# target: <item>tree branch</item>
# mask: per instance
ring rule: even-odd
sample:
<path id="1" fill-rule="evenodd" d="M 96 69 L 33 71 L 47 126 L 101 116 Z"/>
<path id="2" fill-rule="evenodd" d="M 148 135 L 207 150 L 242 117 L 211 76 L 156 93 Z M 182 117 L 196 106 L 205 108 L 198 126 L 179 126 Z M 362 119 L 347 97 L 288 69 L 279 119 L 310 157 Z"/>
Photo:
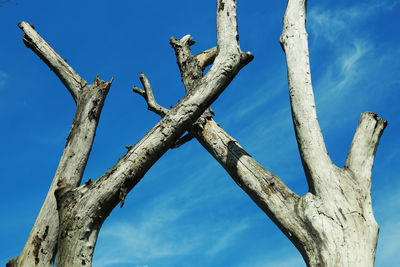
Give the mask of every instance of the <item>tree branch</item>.
<path id="1" fill-rule="evenodd" d="M 191 136 L 193 135 L 189 133 L 185 135 L 178 139 L 172 148 L 173 149 L 179 148 L 181 146 L 190 141 L 195 137 Z"/>
<path id="2" fill-rule="evenodd" d="M 293 121 L 301 158 L 311 193 L 321 193 L 325 191 L 326 185 L 323 180 L 330 180 L 330 175 L 335 167 L 332 163 L 328 155 L 318 121 L 315 107 L 315 103 L 311 80 L 308 44 L 308 35 L 305 28 L 306 14 L 306 0 L 288 0 L 288 4 L 285 13 L 283 31 L 280 39 L 281 45 L 286 55 L 289 89 L 291 104 Z"/>
<path id="3" fill-rule="evenodd" d="M 201 53 L 194 57 L 199 61 L 199 66 L 204 70 L 205 68 L 213 63 L 217 54 L 217 47 L 213 47 L 213 48 L 207 50 Z"/>
<path id="4" fill-rule="evenodd" d="M 145 91 L 135 86 L 133 88 L 133 92 L 134 92 L 140 95 L 144 98 L 148 105 L 148 110 L 149 110 L 157 114 L 162 117 L 164 117 L 169 111 L 168 109 L 161 106 L 155 101 L 151 86 L 146 76 L 142 73 L 140 75 L 140 81 L 141 79 L 143 85 L 146 90 Z M 170 148 L 174 149 L 179 147 L 193 139 L 193 138 L 194 137 L 189 134 L 187 134 L 178 139 L 177 142 Z"/>
<path id="5" fill-rule="evenodd" d="M 146 101 L 148 105 L 148 110 L 152 111 L 157 114 L 163 117 L 169 112 L 169 110 L 159 105 L 155 100 L 152 89 L 150 83 L 144 73 L 140 73 L 140 80 L 145 90 L 144 91 L 141 89 L 135 86 L 134 85 L 133 90 L 136 94 L 137 93 L 143 97 Z"/>
<path id="6" fill-rule="evenodd" d="M 203 122 L 194 124 L 189 129 L 189 134 L 195 137 L 203 146 L 221 165 L 230 175 L 233 179 L 254 201 L 280 228 L 290 239 L 295 238 L 290 234 L 295 227 L 294 223 L 296 216 L 294 208 L 300 198 L 286 186 L 279 177 L 273 174 L 264 168 L 246 152 L 234 138 L 229 135 L 207 114 L 203 114 Z M 190 51 L 190 44 L 195 42 L 186 42 L 183 37 L 182 40 L 174 40 L 172 46 L 175 50 L 178 65 L 180 69 L 183 82 L 187 91 L 192 91 L 192 84 L 196 84 L 200 81 L 195 79 L 202 76 L 202 71 L 199 67 L 201 61 L 192 61 L 193 56 Z M 187 62 L 193 62 L 193 64 L 187 64 Z"/>
<path id="7" fill-rule="evenodd" d="M 41 266 L 54 266 L 58 235 L 58 215 L 56 201 L 54 194 L 59 180 L 63 179 L 74 188 L 80 184 L 91 150 L 104 101 L 109 91 L 112 81 L 106 83 L 97 76 L 92 84 L 88 85 L 38 34 L 31 25 L 25 22 L 20 22 L 19 26 L 24 32 L 23 39 L 24 43 L 44 61 L 57 75 L 71 93 L 77 105 L 76 111 L 70 132 L 68 136 L 65 148 L 49 190 L 38 216 L 33 227 L 23 250 L 15 262 L 13 266 L 34 266 L 38 264 Z"/>
<path id="8" fill-rule="evenodd" d="M 299 198 L 299 197 L 285 185 L 279 177 L 267 170 L 246 152 L 235 139 L 226 133 L 213 119 L 209 119 L 202 130 L 199 126 L 193 127 L 190 131 L 203 146 L 221 165 L 229 174 L 232 178 L 253 200 L 279 227 L 285 234 L 289 237 L 294 225 L 296 214 L 294 210 Z"/>
<path id="9" fill-rule="evenodd" d="M 180 70 L 182 81 L 188 81 L 188 84 L 184 83 L 186 91 L 186 94 L 189 94 L 192 89 L 196 86 L 197 82 L 201 79 L 203 75 L 203 71 L 202 67 L 198 64 L 198 60 L 191 55 L 190 47 L 196 42 L 189 36 L 191 35 L 187 35 L 178 40 L 173 37 L 170 38 L 170 45 L 174 48 L 175 52 L 177 58 L 186 59 L 177 62 Z M 197 67 L 197 72 L 189 72 L 185 70 L 189 69 L 193 69 Z"/>
<path id="10" fill-rule="evenodd" d="M 75 102 L 77 102 L 77 97 L 80 91 L 87 83 L 68 65 L 66 61 L 55 52 L 50 46 L 35 30 L 32 24 L 22 21 L 18 25 L 24 33 L 23 36 L 23 40 L 24 44 L 39 56 L 59 78 L 71 94 Z"/>
<path id="11" fill-rule="evenodd" d="M 380 118 L 377 114 L 370 112 L 366 112 L 361 114 L 360 120 L 355 134 L 352 143 L 347 159 L 345 166 L 345 169 L 351 170 L 355 175 L 361 179 L 370 181 L 372 169 L 376 151 L 379 144 L 380 138 L 384 130 L 387 125 L 387 121 Z"/>
<path id="12" fill-rule="evenodd" d="M 140 180 L 156 161 L 170 148 L 175 144 L 178 139 L 199 117 L 206 109 L 224 90 L 239 71 L 243 67 L 254 57 L 249 53 L 242 53 L 236 39 L 236 35 L 224 34 L 236 32 L 236 0 L 219 0 L 217 5 L 221 7 L 221 1 L 225 3 L 225 9 L 218 8 L 217 16 L 218 46 L 222 45 L 212 67 L 191 92 L 187 95 L 174 107 L 133 147 L 104 175 L 92 183 L 73 189 L 68 184 L 62 185 L 55 193 L 59 205 L 60 223 L 60 234 L 58 250 L 57 266 L 90 266 L 95 245 L 100 227 L 111 211 Z M 232 42 L 234 45 L 229 45 L 225 42 Z"/>

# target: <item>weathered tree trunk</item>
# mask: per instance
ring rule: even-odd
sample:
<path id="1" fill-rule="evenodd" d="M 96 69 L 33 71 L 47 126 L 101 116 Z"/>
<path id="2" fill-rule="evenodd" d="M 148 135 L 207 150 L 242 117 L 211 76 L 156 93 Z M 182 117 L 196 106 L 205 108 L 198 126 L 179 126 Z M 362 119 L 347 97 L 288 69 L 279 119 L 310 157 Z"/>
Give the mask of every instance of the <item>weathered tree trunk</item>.
<path id="1" fill-rule="evenodd" d="M 69 184 L 76 186 L 80 184 L 88 159 L 91 150 L 102 108 L 106 97 L 111 85 L 112 81 L 105 83 L 96 77 L 94 83 L 90 85 L 77 74 L 38 34 L 31 25 L 25 22 L 20 22 L 19 27 L 24 31 L 23 40 L 26 46 L 34 51 L 50 68 L 60 79 L 69 91 L 77 105 L 75 116 L 72 125 L 62 157 L 45 200 L 29 236 L 24 248 L 19 256 L 9 262 L 9 266 L 54 266 L 54 261 L 56 254 L 58 234 L 58 216 L 56 200 L 54 194 L 58 182 L 61 178 L 65 178 Z"/>
<path id="2" fill-rule="evenodd" d="M 219 0 L 217 6 L 217 39 L 218 47 L 213 66 L 209 71 L 183 99 L 169 111 L 161 108 L 155 110 L 164 114 L 163 119 L 158 123 L 134 146 L 108 171 L 98 179 L 79 186 L 84 171 L 103 103 L 111 83 L 105 83 L 96 78 L 93 85 L 87 86 L 85 81 L 76 74 L 33 29 L 29 24 L 23 22 L 19 25 L 24 32 L 24 41 L 59 77 L 71 93 L 77 104 L 77 111 L 62 159 L 45 203 L 32 231 L 33 241 L 29 240 L 20 256 L 10 261 L 8 266 L 50 266 L 54 264 L 55 251 L 57 247 L 57 266 L 91 266 L 92 258 L 99 231 L 104 221 L 114 207 L 119 203 L 123 205 L 126 195 L 141 179 L 149 169 L 167 150 L 175 145 L 179 138 L 199 117 L 222 92 L 239 71 L 243 67 L 253 59 L 252 53 L 242 53 L 237 39 L 236 0 Z M 134 90 L 144 96 L 149 103 L 155 102 L 149 83 L 142 73 L 141 80 L 146 91 L 137 88 Z"/>
<path id="3" fill-rule="evenodd" d="M 294 126 L 301 157 L 310 191 L 304 196 L 298 196 L 285 185 L 280 178 L 264 168 L 258 163 L 230 136 L 207 114 L 203 115 L 203 120 L 189 128 L 189 134 L 196 138 L 225 169 L 237 183 L 277 225 L 299 250 L 308 266 L 373 266 L 379 228 L 373 216 L 371 200 L 371 172 L 375 154 L 380 138 L 387 123 L 371 111 L 362 114 L 348 157 L 346 165 L 342 170 L 332 163 L 328 155 L 317 118 L 311 80 L 308 51 L 308 37 L 305 30 L 306 0 L 289 0 L 284 19 L 284 28 L 281 38 L 282 47 L 286 54 L 289 88 Z M 181 41 L 173 40 L 171 43 L 175 50 L 183 81 L 188 92 L 200 80 L 202 68 L 212 62 L 213 53 L 206 53 L 196 56 L 191 56 L 190 47 L 193 42 L 184 37 Z"/>
<path id="4" fill-rule="evenodd" d="M 135 87 L 134 91 L 146 99 L 149 109 L 164 117 L 159 123 L 106 173 L 98 179 L 79 186 L 92 145 L 101 110 L 111 82 L 105 83 L 97 78 L 93 84 L 89 85 L 73 71 L 27 23 L 21 23 L 25 44 L 41 57 L 57 75 L 71 93 L 78 106 L 66 147 L 47 197 L 23 251 L 20 256 L 10 261 L 8 266 L 52 266 L 57 249 L 57 266 L 91 266 L 93 252 L 102 223 L 119 202 L 122 206 L 127 193 L 138 183 L 148 170 L 169 148 L 178 146 L 195 137 L 226 170 L 237 183 L 277 225 L 299 250 L 308 266 L 373 266 L 379 228 L 373 216 L 371 200 L 371 172 L 377 146 L 387 122 L 370 112 L 362 113 L 344 169 L 335 166 L 328 155 L 317 118 L 310 73 L 307 34 L 305 28 L 306 0 L 288 0 L 288 5 L 285 13 L 281 44 L 286 55 L 289 89 L 294 127 L 301 158 L 310 191 L 303 196 L 299 196 L 290 190 L 279 177 L 264 168 L 247 153 L 234 138 L 228 135 L 212 118 L 212 111 L 207 108 L 225 88 L 242 67 L 252 59 L 252 54 L 241 52 L 238 40 L 235 0 L 217 0 L 217 46 L 194 57 L 189 47 L 195 43 L 188 35 L 180 40 L 171 39 L 171 44 L 175 50 L 187 95 L 170 111 L 156 104 L 149 81 L 143 73 L 140 77 L 144 90 Z M 211 70 L 203 77 L 203 68 L 213 63 Z M 186 130 L 189 134 L 179 139 Z"/>
<path id="5" fill-rule="evenodd" d="M 309 193 L 302 197 L 296 206 L 296 210 L 299 218 L 297 223 L 288 230 L 299 240 L 293 240 L 309 266 L 373 266 L 378 235 L 378 226 L 373 216 L 371 200 L 371 172 L 375 154 L 379 141 L 387 122 L 381 119 L 375 114 L 369 112 L 362 114 L 349 154 L 345 168 L 341 169 L 335 166 L 329 158 L 318 122 L 316 112 L 311 79 L 308 46 L 308 36 L 305 29 L 307 0 L 289 0 L 284 17 L 284 24 L 281 39 L 281 44 L 286 56 L 288 74 L 289 90 L 294 126 L 301 158 L 309 186 Z"/>
<path id="6" fill-rule="evenodd" d="M 186 130 L 205 110 L 212 102 L 225 88 L 241 68 L 252 59 L 252 55 L 248 53 L 242 53 L 236 38 L 237 33 L 236 20 L 236 8 L 235 1 L 225 1 L 224 8 L 220 8 L 222 1 L 218 1 L 217 29 L 218 52 L 213 66 L 192 91 L 165 115 L 161 121 L 139 142 L 133 147 L 128 152 L 112 169 L 93 183 L 89 183 L 75 189 L 70 189 L 68 185 L 62 186 L 56 193 L 59 205 L 60 221 L 60 235 L 58 247 L 58 255 L 57 266 L 71 266 L 90 265 L 98 233 L 103 222 L 110 212 L 119 202 L 123 203 L 126 195 L 140 180 L 151 166 L 171 147 L 175 144 L 178 139 Z M 146 90 L 149 85 L 142 74 L 143 85 Z M 148 99 L 153 99 L 152 94 L 147 93 Z"/>
<path id="7" fill-rule="evenodd" d="M 307 266 L 373 266 L 378 232 L 378 226 L 373 217 L 370 190 L 370 178 L 363 178 L 362 171 L 356 174 L 354 170 L 354 165 L 351 169 L 348 164 L 352 154 L 356 153 L 356 158 L 372 159 L 377 144 L 386 122 L 378 118 L 375 114 L 369 112 L 362 114 L 346 167 L 342 169 L 335 167 L 332 172 L 320 178 L 326 179 L 326 194 L 314 194 L 310 192 L 301 197 L 292 192 L 279 178 L 264 168 L 258 163 L 230 136 L 217 124 L 212 120 L 208 120 L 202 129 L 197 128 L 194 135 L 199 141 L 227 171 L 235 181 L 274 222 L 293 243 L 302 254 Z M 371 167 L 366 166 L 362 169 L 370 173 Z"/>

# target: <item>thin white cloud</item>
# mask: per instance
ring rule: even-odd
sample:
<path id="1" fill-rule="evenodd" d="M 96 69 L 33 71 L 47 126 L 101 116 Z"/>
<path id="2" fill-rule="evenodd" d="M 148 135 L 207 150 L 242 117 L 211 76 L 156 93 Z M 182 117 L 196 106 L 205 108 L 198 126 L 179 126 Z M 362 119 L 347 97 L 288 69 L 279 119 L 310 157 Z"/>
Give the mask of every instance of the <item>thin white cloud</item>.
<path id="1" fill-rule="evenodd" d="M 270 266 L 289 267 L 303 267 L 306 265 L 305 264 L 301 256 L 299 254 L 297 255 L 283 256 L 276 259 L 268 260 L 267 262 L 258 264 L 253 266 L 257 266 L 261 267 L 263 266 L 267 267 Z"/>
<path id="2" fill-rule="evenodd" d="M 363 73 L 369 66 L 360 64 L 364 58 L 372 49 L 372 45 L 365 41 L 356 39 L 349 45 L 341 47 L 335 47 L 341 55 L 337 59 L 337 60 L 330 64 L 322 78 L 318 79 L 315 88 L 320 94 L 320 100 L 323 107 L 325 103 L 333 101 L 331 100 L 343 98 L 358 87 L 352 86 L 364 78 Z"/>
<path id="3" fill-rule="evenodd" d="M 283 92 L 286 92 L 285 87 L 287 86 L 287 82 L 283 80 L 275 80 L 273 81 L 267 81 L 251 94 L 247 96 L 244 100 L 241 101 L 242 104 L 238 106 L 235 104 L 235 111 L 234 116 L 230 117 L 239 120 L 250 115 L 254 114 L 253 112 L 262 107 L 268 106 L 269 103 L 274 101 L 279 94 Z"/>
<path id="4" fill-rule="evenodd" d="M 134 263 L 131 259 L 122 257 L 123 258 L 113 258 L 101 257 L 101 260 L 97 260 L 95 261 L 94 266 L 102 267 L 106 267 L 119 265 L 119 266 L 123 264 L 126 266 L 139 267 L 148 267 L 148 265 L 139 265 Z"/>
<path id="5" fill-rule="evenodd" d="M 359 61 L 361 57 L 367 53 L 370 49 L 370 45 L 367 43 L 362 41 L 356 40 L 353 43 L 354 49 L 351 53 L 350 55 L 344 55 L 341 61 L 342 61 L 342 72 L 345 73 L 350 72 L 348 71 L 353 71 L 354 69 L 355 64 Z"/>
<path id="6" fill-rule="evenodd" d="M 227 222 L 218 222 L 217 226 L 208 224 L 196 225 L 186 225 L 178 218 L 183 214 L 174 208 L 162 211 L 161 217 L 147 216 L 140 221 L 114 223 L 102 230 L 102 242 L 106 245 L 98 246 L 94 259 L 94 266 L 100 265 L 106 266 L 118 263 L 130 263 L 130 265 L 146 264 L 148 262 L 163 259 L 171 259 L 189 254 L 194 252 L 203 251 L 212 244 L 211 248 L 206 250 L 207 256 L 216 256 L 225 249 L 232 245 L 241 233 L 246 230 L 249 224 L 246 220 L 233 223 Z M 167 217 L 168 213 L 172 216 Z M 131 255 L 128 259 L 127 255 Z"/>
<path id="7" fill-rule="evenodd" d="M 279 251 L 279 250 L 274 253 L 272 257 L 271 256 L 267 257 L 266 256 L 255 258 L 251 257 L 238 264 L 234 267 L 246 267 L 250 266 L 255 267 L 269 267 L 273 266 L 286 267 L 304 267 L 305 265 L 304 261 L 299 253 L 295 253 L 284 251 Z"/>
<path id="8" fill-rule="evenodd" d="M 378 14 L 378 13 L 392 10 L 398 4 L 391 1 L 370 1 L 372 2 L 357 5 L 345 8 L 330 9 L 322 6 L 316 6 L 311 8 L 307 16 L 308 17 L 309 27 L 310 31 L 315 38 L 321 37 L 324 38 L 330 42 L 334 42 L 338 40 L 341 35 L 348 34 L 353 34 L 355 26 L 368 18 Z"/>
<path id="9" fill-rule="evenodd" d="M 216 241 L 207 252 L 207 254 L 211 255 L 215 255 L 232 245 L 239 235 L 249 227 L 249 223 L 247 221 L 243 221 L 231 226 L 231 227 L 225 230 L 224 230 L 220 227 L 219 231 L 222 235 L 218 237 Z"/>
<path id="10" fill-rule="evenodd" d="M 224 201 L 232 201 L 234 197 L 241 196 L 233 193 L 227 188 L 213 188 L 216 190 L 210 190 L 205 177 L 211 176 L 210 172 L 215 173 L 215 166 L 204 165 L 201 173 L 191 173 L 190 166 L 183 168 L 179 172 L 184 178 L 181 183 L 158 194 L 142 205 L 139 212 L 131 217 L 104 225 L 99 237 L 99 243 L 95 252 L 94 265 L 109 266 L 119 263 L 131 266 L 149 264 L 157 260 L 172 259 L 203 251 L 209 256 L 216 256 L 231 245 L 242 232 L 246 230 L 249 224 L 248 220 L 230 221 L 216 220 L 212 217 L 204 216 L 204 220 L 195 225 L 189 218 L 195 214 L 204 213 L 204 209 L 211 203 L 215 203 L 216 199 L 227 199 Z M 174 165 L 169 171 L 174 172 Z M 214 187 L 219 187 L 218 183 Z"/>
<path id="11" fill-rule="evenodd" d="M 372 104 L 376 101 L 377 89 L 382 96 L 389 94 L 386 90 L 392 88 L 393 83 L 399 83 L 400 79 L 396 73 L 399 65 L 396 59 L 400 54 L 400 49 L 396 48 L 392 49 L 383 49 L 370 41 L 359 39 L 355 36 L 352 42 L 347 44 L 339 43 L 333 47 L 339 55 L 329 63 L 322 77 L 315 79 L 314 88 L 316 95 L 318 114 L 324 113 L 325 119 L 321 123 L 325 129 L 330 128 L 343 127 L 345 123 L 352 123 L 358 120 L 360 107 L 368 106 Z M 344 108 L 348 111 L 349 117 L 337 116 Z M 333 108 L 332 103 L 337 106 L 341 105 L 342 109 Z M 322 62 L 322 59 L 316 59 L 317 64 Z M 349 96 L 351 96 L 351 102 L 349 102 Z"/>

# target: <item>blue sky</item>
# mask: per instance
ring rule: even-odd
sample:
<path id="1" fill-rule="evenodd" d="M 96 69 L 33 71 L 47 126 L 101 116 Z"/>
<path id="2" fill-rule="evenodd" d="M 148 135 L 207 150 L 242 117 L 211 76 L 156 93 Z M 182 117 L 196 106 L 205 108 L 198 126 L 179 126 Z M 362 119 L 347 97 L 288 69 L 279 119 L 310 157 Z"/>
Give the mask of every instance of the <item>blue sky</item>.
<path id="1" fill-rule="evenodd" d="M 56 170 L 74 114 L 74 102 L 56 76 L 21 42 L 21 32 L 16 24 L 23 19 L 33 24 L 39 32 L 83 78 L 90 82 L 99 74 L 102 79 L 115 79 L 105 104 L 93 149 L 84 177 L 94 179 L 111 167 L 126 150 L 124 146 L 135 144 L 160 118 L 148 111 L 142 98 L 132 93 L 131 86 L 140 84 L 138 77 L 142 70 L 149 78 L 158 102 L 167 107 L 175 104 L 184 94 L 175 57 L 168 41 L 171 36 L 178 38 L 190 33 L 197 42 L 193 49 L 197 53 L 215 45 L 215 0 L 131 1 L 43 1 L 22 1 L 12 1 L 0 8 L 0 119 L 2 126 L 0 164 L 1 173 L 0 206 L 3 215 L 0 221 L 0 265 L 20 253 Z M 102 227 L 94 257 L 94 266 L 305 266 L 297 250 L 259 208 L 247 197 L 218 164 L 195 140 L 167 153 L 129 194 L 124 207 L 115 209 Z M 375 216 L 381 227 L 375 266 L 394 266 L 400 251 L 400 151 L 400 120 L 399 116 L 400 56 L 400 1 L 359 1 L 329 0 L 325 1 L 309 1 L 307 26 L 309 35 L 311 65 L 318 115 L 329 153 L 338 166 L 343 167 L 361 111 L 374 111 L 389 122 L 379 146 L 373 171 L 372 192 Z M 284 56 L 279 44 L 285 1 L 238 1 L 239 32 L 242 50 L 254 52 L 255 60 L 245 67 L 212 107 L 216 114 L 215 120 L 244 146 L 248 152 L 267 168 L 278 175 L 298 194 L 306 193 L 307 188 L 298 153 L 291 121 Z"/>

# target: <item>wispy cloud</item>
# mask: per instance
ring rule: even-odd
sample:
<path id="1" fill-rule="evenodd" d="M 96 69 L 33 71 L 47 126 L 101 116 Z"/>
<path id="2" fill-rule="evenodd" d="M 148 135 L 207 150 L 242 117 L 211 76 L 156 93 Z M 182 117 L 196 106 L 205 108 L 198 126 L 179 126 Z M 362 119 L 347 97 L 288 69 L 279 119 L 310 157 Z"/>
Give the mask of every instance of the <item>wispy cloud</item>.
<path id="1" fill-rule="evenodd" d="M 268 262 L 266 265 L 257 265 L 260 266 L 271 266 L 290 267 L 302 267 L 305 265 L 303 260 L 301 256 L 298 253 L 297 255 L 283 256 L 277 259 L 276 259 L 269 261 Z"/>
<path id="2" fill-rule="evenodd" d="M 322 6 L 323 5 L 313 7 L 309 12 L 308 17 L 310 31 L 315 38 L 322 37 L 330 42 L 334 42 L 338 40 L 340 36 L 352 34 L 354 33 L 354 28 L 360 23 L 373 16 L 375 16 L 381 12 L 390 11 L 398 4 L 396 2 L 388 1 L 370 1 L 372 2 L 346 7 L 341 7 L 336 9 L 332 9 Z"/>
<path id="3" fill-rule="evenodd" d="M 354 46 L 354 50 L 350 55 L 346 55 L 341 59 L 342 63 L 342 72 L 345 73 L 352 71 L 354 66 L 359 60 L 369 49 L 369 45 L 365 42 L 359 41 L 356 40 L 353 44 Z"/>
<path id="4" fill-rule="evenodd" d="M 176 262 L 179 257 L 187 257 L 202 251 L 209 257 L 217 256 L 234 243 L 243 231 L 245 231 L 250 223 L 248 219 L 240 219 L 236 221 L 226 220 L 212 216 L 207 216 L 207 208 L 219 199 L 221 203 L 235 200 L 238 195 L 233 193 L 228 189 L 221 187 L 217 184 L 213 184 L 215 190 L 209 190 L 210 185 L 205 177 L 209 177 L 211 172 L 215 173 L 215 166 L 209 166 L 205 163 L 201 173 L 192 174 L 190 166 L 185 166 L 181 169 L 177 166 L 171 166 L 170 172 L 174 172 L 174 168 L 179 169 L 179 174 L 186 178 L 172 188 L 169 188 L 142 204 L 138 213 L 123 219 L 104 225 L 99 237 L 99 241 L 94 258 L 94 266 L 117 266 L 117 264 L 125 264 L 129 266 L 159 264 L 160 261 Z M 193 224 L 193 216 L 202 214 L 202 220 L 197 224 Z"/>
<path id="5" fill-rule="evenodd" d="M 205 250 L 208 256 L 216 256 L 236 241 L 241 232 L 247 229 L 249 222 L 241 221 L 233 223 L 222 222 L 216 223 L 214 227 L 210 224 L 194 225 L 189 225 L 184 223 L 182 217 L 186 211 L 182 211 L 175 207 L 171 207 L 165 210 L 151 216 L 146 216 L 139 220 L 135 220 L 130 222 L 120 222 L 114 223 L 106 227 L 102 231 L 102 245 L 98 246 L 94 260 L 94 265 L 105 266 L 111 266 L 114 264 L 130 263 L 131 265 L 148 264 L 158 260 L 172 260 L 178 257 Z"/>
<path id="6" fill-rule="evenodd" d="M 276 250 L 269 256 L 265 256 L 254 258 L 253 256 L 245 259 L 244 261 L 234 266 L 237 267 L 246 267 L 250 266 L 255 267 L 267 267 L 271 266 L 288 267 L 304 267 L 305 265 L 304 261 L 299 253 L 293 254 L 293 251 L 280 250 L 276 248 Z"/>
<path id="7" fill-rule="evenodd" d="M 236 224 L 232 226 L 225 230 L 221 229 L 219 229 L 220 234 L 221 234 L 217 239 L 216 241 L 207 252 L 207 254 L 211 255 L 215 255 L 219 253 L 225 249 L 226 248 L 232 245 L 234 241 L 238 238 L 238 235 L 249 227 L 249 223 L 245 221 Z"/>
<path id="8" fill-rule="evenodd" d="M 105 257 L 101 257 L 101 259 L 100 260 L 96 260 L 94 265 L 97 266 L 102 267 L 119 266 L 123 266 L 142 267 L 148 267 L 148 265 L 144 265 L 136 264 L 128 257 L 121 257 L 117 258 L 109 257 L 110 258 Z"/>
<path id="9" fill-rule="evenodd" d="M 267 81 L 256 89 L 253 93 L 248 95 L 242 102 L 241 100 L 241 105 L 235 106 L 235 113 L 233 117 L 237 119 L 241 119 L 248 116 L 252 116 L 257 109 L 263 108 L 266 106 L 270 106 L 272 102 L 276 99 L 277 96 L 283 92 L 286 92 L 285 87 L 287 86 L 287 82 L 284 80 L 279 80 L 275 79 L 272 81 Z"/>
<path id="10" fill-rule="evenodd" d="M 333 99 L 342 99 L 358 87 L 352 86 L 365 77 L 363 75 L 369 66 L 360 64 L 364 58 L 372 49 L 372 45 L 366 41 L 355 39 L 351 44 L 341 47 L 336 47 L 339 51 L 340 55 L 335 61 L 330 64 L 325 73 L 321 78 L 317 79 L 316 88 L 320 95 L 320 99 L 323 107 L 326 102 L 330 102 Z"/>

